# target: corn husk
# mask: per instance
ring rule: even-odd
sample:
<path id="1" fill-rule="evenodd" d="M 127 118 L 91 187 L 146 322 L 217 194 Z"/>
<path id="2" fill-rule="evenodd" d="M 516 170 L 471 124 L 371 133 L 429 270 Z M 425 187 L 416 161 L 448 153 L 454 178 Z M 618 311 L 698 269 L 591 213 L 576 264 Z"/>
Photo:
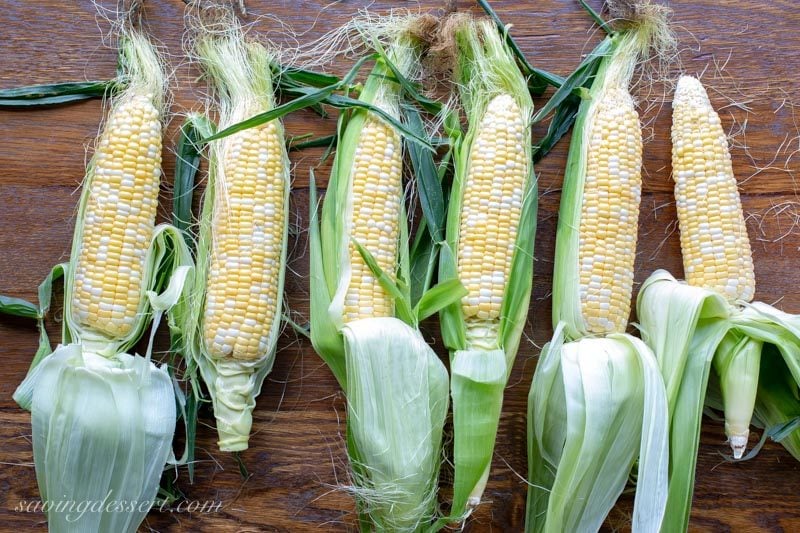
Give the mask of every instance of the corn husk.
<path id="1" fill-rule="evenodd" d="M 670 467 L 669 494 L 664 531 L 685 531 L 688 527 L 703 406 L 709 404 L 726 410 L 726 431 L 747 431 L 755 407 L 757 420 L 765 429 L 786 423 L 800 413 L 800 402 L 797 395 L 797 381 L 800 376 L 800 319 L 759 302 L 741 308 L 730 304 L 720 294 L 678 281 L 661 269 L 650 276 L 640 291 L 637 308 L 643 339 L 653 349 L 665 380 L 669 399 L 670 421 Z M 794 431 L 782 441 L 796 457 L 800 431 Z M 710 378 L 721 391 L 708 393 L 717 401 L 705 399 Z"/>
<path id="2" fill-rule="evenodd" d="M 435 511 L 437 475 L 440 463 L 442 431 L 430 431 L 443 426 L 448 406 L 448 375 L 437 356 L 415 329 L 395 318 L 372 318 L 348 323 L 342 330 L 345 343 L 348 385 L 345 391 L 348 402 L 348 448 L 357 486 L 353 490 L 361 505 L 360 511 L 372 517 L 376 529 L 382 531 L 414 531 L 422 528 Z"/>
<path id="3" fill-rule="evenodd" d="M 643 285 L 638 297 L 637 310 L 643 339 L 654 351 L 665 383 L 669 405 L 670 464 L 669 477 L 669 492 L 663 531 L 684 531 L 688 523 L 691 504 L 704 398 L 714 352 L 727 331 L 728 306 L 724 298 L 712 292 L 676 282 L 666 271 L 656 271 Z M 660 327 L 659 324 L 671 324 L 671 328 Z"/>
<path id="4" fill-rule="evenodd" d="M 37 481 L 42 501 L 49 503 L 47 514 L 49 531 L 106 531 L 135 532 L 154 503 L 162 471 L 172 451 L 172 442 L 176 421 L 176 411 L 172 381 L 165 367 L 158 367 L 145 358 L 122 353 L 110 358 L 88 351 L 79 343 L 60 346 L 28 375 L 14 396 L 21 401 L 30 401 L 32 416 L 32 434 Z"/>
<path id="5" fill-rule="evenodd" d="M 651 351 L 643 342 L 627 334 L 615 334 L 602 338 L 587 338 L 565 343 L 565 327 L 562 323 L 556 330 L 553 340 L 543 349 L 531 389 L 528 415 L 529 483 L 526 531 L 597 531 L 624 488 L 630 471 L 638 458 L 638 471 L 632 529 L 636 531 L 657 531 L 661 523 L 667 488 L 667 403 L 659 368 Z"/>

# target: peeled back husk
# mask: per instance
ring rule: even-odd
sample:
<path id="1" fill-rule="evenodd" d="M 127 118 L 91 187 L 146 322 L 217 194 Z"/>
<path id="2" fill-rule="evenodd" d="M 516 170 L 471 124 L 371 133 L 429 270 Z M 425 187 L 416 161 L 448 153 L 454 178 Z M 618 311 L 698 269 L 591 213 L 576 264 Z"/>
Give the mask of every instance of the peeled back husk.
<path id="1" fill-rule="evenodd" d="M 662 531 L 685 531 L 688 526 L 694 483 L 695 469 L 705 394 L 714 354 L 728 327 L 727 320 L 730 310 L 724 298 L 714 292 L 680 283 L 665 271 L 659 270 L 652 274 L 643 285 L 638 297 L 637 308 L 642 338 L 653 350 L 665 382 L 669 406 L 670 466 L 667 506 Z"/>
<path id="2" fill-rule="evenodd" d="M 443 426 L 448 408 L 448 378 L 446 369 L 418 331 L 396 318 L 367 318 L 348 323 L 343 329 L 348 380 L 346 390 L 348 405 L 348 444 L 354 479 L 354 492 L 361 512 L 368 514 L 378 531 L 414 531 L 430 522 L 435 512 Z"/>
<path id="3" fill-rule="evenodd" d="M 110 358 L 85 350 L 78 343 L 59 347 L 29 374 L 17 391 L 17 395 L 29 398 L 32 405 L 32 433 L 37 480 L 51 532 L 98 531 L 135 532 L 155 500 L 162 471 L 172 451 L 172 442 L 176 421 L 176 411 L 172 381 L 164 366 L 159 368 L 147 359 L 122 353 Z"/>
<path id="4" fill-rule="evenodd" d="M 638 458 L 638 469 L 633 519 L 633 531 L 658 531 L 663 518 L 667 489 L 668 448 L 667 443 L 667 402 L 662 379 L 654 356 L 643 342 L 627 334 L 613 334 L 603 338 L 588 338 L 564 343 L 565 325 L 559 324 L 552 341 L 544 348 L 535 374 L 528 405 L 529 481 L 526 532 L 597 531 L 624 488 L 631 470 Z"/>

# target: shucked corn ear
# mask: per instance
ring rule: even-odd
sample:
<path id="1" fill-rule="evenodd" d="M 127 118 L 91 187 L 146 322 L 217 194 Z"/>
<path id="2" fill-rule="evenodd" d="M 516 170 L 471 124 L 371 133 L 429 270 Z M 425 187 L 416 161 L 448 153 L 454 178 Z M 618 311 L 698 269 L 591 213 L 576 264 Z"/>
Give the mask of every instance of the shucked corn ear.
<path id="1" fill-rule="evenodd" d="M 33 367 L 14 395 L 16 402 L 32 411 L 34 460 L 40 492 L 44 501 L 101 502 L 110 497 L 133 504 L 122 509 L 107 505 L 80 513 L 55 505 L 48 508 L 49 531 L 107 531 L 136 532 L 155 498 L 162 471 L 172 450 L 176 413 L 172 380 L 166 369 L 151 364 L 149 348 L 145 358 L 122 353 L 138 341 L 151 318 L 155 329 L 162 313 L 182 297 L 183 285 L 191 267 L 191 258 L 180 233 L 169 225 L 154 226 L 159 186 L 161 154 L 161 125 L 166 81 L 155 48 L 135 29 L 124 29 L 120 39 L 120 64 L 128 87 L 113 99 L 105 126 L 84 180 L 70 262 L 54 268 L 50 282 L 62 271 L 65 279 L 65 319 L 63 344 Z"/>
<path id="2" fill-rule="evenodd" d="M 72 270 L 66 281 L 69 291 L 67 319 L 81 341 L 98 343 L 96 349 L 110 355 L 132 346 L 142 333 L 144 323 L 148 320 L 146 309 L 149 304 L 145 295 L 154 274 L 149 266 L 153 242 L 161 172 L 162 126 L 165 84 L 159 61 L 152 46 L 142 34 L 132 31 L 122 39 L 122 60 L 129 71 L 126 75 L 130 80 L 126 89 L 115 97 L 85 177 L 71 255 Z"/>
<path id="3" fill-rule="evenodd" d="M 443 427 L 448 405 L 447 370 L 417 330 L 416 318 L 398 312 L 398 308 L 411 309 L 404 287 L 409 277 L 408 236 L 402 181 L 402 136 L 397 126 L 387 122 L 387 116 L 401 123 L 401 84 L 394 80 L 394 73 L 413 80 L 422 47 L 415 31 L 433 24 L 432 16 L 391 16 L 377 20 L 355 19 L 346 30 L 356 29 L 379 56 L 358 100 L 384 113 L 355 108 L 340 118 L 337 150 L 320 218 L 314 205 L 316 196 L 312 186 L 311 259 L 311 337 L 315 348 L 332 370 L 348 398 L 348 452 L 356 501 L 362 523 L 381 531 L 417 531 L 425 528 L 434 516 Z"/>
<path id="4" fill-rule="evenodd" d="M 673 43 L 666 21 L 667 10 L 646 0 L 638 3 L 608 3 L 617 19 L 630 21 L 630 25 L 614 32 L 592 53 L 601 60 L 588 98 L 581 101 L 570 146 L 559 213 L 553 295 L 554 339 L 543 349 L 530 391 L 528 416 L 529 485 L 526 531 L 589 531 L 599 529 L 625 485 L 630 470 L 639 459 L 632 530 L 658 531 L 664 516 L 667 489 L 668 411 L 664 382 L 654 354 L 644 343 L 625 333 L 630 312 L 641 187 L 642 144 L 640 123 L 629 88 L 638 59 Z"/>
<path id="5" fill-rule="evenodd" d="M 720 293 L 730 301 L 752 301 L 755 291 L 755 277 L 751 250 L 736 180 L 734 176 L 727 138 L 718 115 L 711 106 L 706 92 L 698 79 L 684 75 L 678 83 L 673 102 L 672 149 L 673 177 L 675 181 L 675 195 L 681 239 L 681 247 L 687 283 Z"/>
<path id="6" fill-rule="evenodd" d="M 725 413 L 725 428 L 736 459 L 741 457 L 748 441 L 749 426 L 758 393 L 763 424 L 786 423 L 800 408 L 800 402 L 787 393 L 787 381 L 768 371 L 766 380 L 759 380 L 762 349 L 768 355 L 769 365 L 785 376 L 793 372 L 794 388 L 800 376 L 796 353 L 800 353 L 797 318 L 758 302 L 739 309 L 735 302 L 749 302 L 754 296 L 754 274 L 750 247 L 726 138 L 719 117 L 712 107 L 705 90 L 697 79 L 683 75 L 678 83 L 673 102 L 673 174 L 685 273 L 688 284 L 677 281 L 665 271 L 657 271 L 641 287 L 637 309 L 643 339 L 654 349 L 665 379 L 670 409 L 670 480 L 664 531 L 686 531 L 689 521 L 701 420 L 706 393 L 712 362 L 718 376 Z M 787 442 L 797 443 L 797 434 Z"/>
<path id="7" fill-rule="evenodd" d="M 722 295 L 730 302 L 751 301 L 755 291 L 755 280 L 751 249 L 727 141 L 719 116 L 714 110 L 702 85 L 695 77 L 683 76 L 678 82 L 673 103 L 673 174 L 686 282 L 690 285 L 701 287 Z M 761 341 L 732 331 L 727 334 L 718 348 L 719 355 L 715 359 L 715 367 L 720 375 L 726 414 L 726 432 L 735 454 L 740 457 L 747 444 L 750 421 L 754 407 L 758 381 Z"/>
<path id="8" fill-rule="evenodd" d="M 461 99 L 470 127 L 453 152 L 456 171 L 448 209 L 447 246 L 441 257 L 440 279 L 458 278 L 469 292 L 460 302 L 442 310 L 441 317 L 443 337 L 451 353 L 451 395 L 453 400 L 455 476 L 452 515 L 464 519 L 479 502 L 488 479 L 505 385 L 511 370 L 527 314 L 532 281 L 533 253 L 537 197 L 531 150 L 530 128 L 533 106 L 525 80 L 504 40 L 492 21 L 455 15 L 448 23 L 457 47 L 456 83 L 461 87 Z"/>
<path id="9" fill-rule="evenodd" d="M 289 163 L 281 123 L 276 120 L 211 142 L 209 172 L 201 217 L 197 261 L 197 273 L 192 291 L 194 304 L 185 327 L 186 350 L 196 363 L 212 397 L 221 451 L 246 450 L 252 423 L 252 412 L 264 379 L 272 367 L 281 323 L 284 273 L 288 239 Z M 201 27 L 196 38 L 196 52 L 209 77 L 219 114 L 219 127 L 224 128 L 274 107 L 270 51 L 260 44 L 247 41 L 231 11 L 221 10 L 214 26 Z M 207 15 L 201 9 L 200 20 Z"/>
<path id="10" fill-rule="evenodd" d="M 593 85 L 593 102 L 582 105 L 585 109 L 576 120 L 575 134 L 580 135 L 571 146 L 565 175 L 559 219 L 559 231 L 556 242 L 557 267 L 554 271 L 553 326 L 564 320 L 567 338 L 625 332 L 630 314 L 641 189 L 642 139 L 638 114 L 624 78 L 630 79 L 633 67 L 623 61 L 607 61 L 601 68 Z M 617 49 L 634 47 L 638 44 L 629 39 L 615 45 Z"/>
<path id="11" fill-rule="evenodd" d="M 268 354 L 272 325 L 280 320 L 280 294 L 278 281 L 281 277 L 285 244 L 287 201 L 286 193 L 289 177 L 285 145 L 280 124 L 271 122 L 233 136 L 219 151 L 223 162 L 217 167 L 213 212 L 211 262 L 207 278 L 207 287 L 203 326 L 206 351 L 216 359 L 239 359 L 248 361 L 262 359 Z M 254 108 L 252 115 L 260 111 Z"/>
<path id="12" fill-rule="evenodd" d="M 470 150 L 467 175 L 463 187 L 463 196 L 459 227 L 457 257 L 458 275 L 470 293 L 461 301 L 468 342 L 474 345 L 488 345 L 490 350 L 499 346 L 498 338 L 502 306 L 510 275 L 512 260 L 516 251 L 524 194 L 530 193 L 526 185 L 530 177 L 532 164 L 529 155 L 529 108 L 526 115 L 510 94 L 501 94 L 491 98 L 477 127 L 474 141 Z"/>

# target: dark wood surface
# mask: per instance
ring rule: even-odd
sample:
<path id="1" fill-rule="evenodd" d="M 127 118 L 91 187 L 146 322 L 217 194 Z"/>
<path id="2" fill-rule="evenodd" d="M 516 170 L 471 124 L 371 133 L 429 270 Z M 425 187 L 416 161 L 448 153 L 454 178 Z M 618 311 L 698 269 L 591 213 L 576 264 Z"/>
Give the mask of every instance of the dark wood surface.
<path id="1" fill-rule="evenodd" d="M 703 75 L 711 96 L 734 140 L 733 156 L 753 244 L 758 284 L 757 299 L 800 313 L 800 274 L 796 268 L 800 235 L 795 229 L 800 212 L 795 183 L 800 164 L 797 117 L 792 103 L 800 100 L 800 10 L 794 1 L 700 1 L 675 3 L 675 24 L 682 42 L 682 71 Z M 255 413 L 251 448 L 240 455 L 252 476 L 243 481 L 234 457 L 217 451 L 211 413 L 202 412 L 196 481 L 192 486 L 182 471 L 176 481 L 190 500 L 223 502 L 219 512 L 151 512 L 142 531 L 259 531 L 354 530 L 356 518 L 350 497 L 340 488 L 348 482 L 343 439 L 345 407 L 335 381 L 308 342 L 287 329 L 282 337 L 275 367 L 265 385 Z M 53 264 L 68 257 L 79 187 L 88 151 L 103 114 L 100 100 L 36 111 L 0 111 L 0 293 L 36 300 L 36 286 Z M 483 504 L 466 527 L 471 531 L 519 531 L 523 525 L 526 488 L 526 399 L 539 348 L 550 338 L 550 294 L 557 209 L 567 144 L 563 142 L 537 167 L 542 191 L 536 249 L 535 283 L 528 328 L 506 394 L 492 473 Z M 106 79 L 114 74 L 115 52 L 101 44 L 101 33 L 109 30 L 90 1 L 5 0 L 0 11 L 0 87 L 81 79 Z M 720 455 L 726 448 L 720 423 L 704 419 L 691 528 L 697 531 L 800 531 L 800 465 L 778 445 L 768 444 L 757 459 L 743 464 L 724 463 Z M 29 415 L 14 404 L 10 396 L 25 374 L 38 340 L 34 326 L 26 322 L 1 318 L 0 327 L 0 530 L 45 530 L 44 515 L 17 511 L 20 502 L 38 499 L 32 459 Z M 587 17 L 573 0 L 499 1 L 493 3 L 533 64 L 566 76 L 600 38 Z M 656 108 L 645 116 L 652 137 L 645 147 L 645 174 L 636 280 L 641 283 L 654 268 L 666 268 L 679 277 L 682 272 L 670 175 L 669 104 L 656 101 Z M 249 0 L 248 8 L 257 29 L 283 43 L 291 42 L 269 18 L 256 19 L 256 15 L 270 15 L 293 27 L 301 43 L 343 22 L 368 3 L 360 1 L 279 0 L 272 2 Z M 175 69 L 174 114 L 201 108 L 195 72 L 181 52 L 183 3 L 179 0 L 150 1 L 145 14 L 151 31 L 163 44 Z M 317 164 L 319 150 L 293 154 L 295 190 L 292 195 L 293 218 L 300 230 L 294 234 L 287 291 L 292 313 L 308 316 L 306 238 L 309 168 Z M 289 134 L 333 132 L 333 123 L 302 111 L 286 120 Z M 169 207 L 176 119 L 169 130 L 164 157 L 163 214 Z M 629 529 L 631 498 L 625 495 L 608 519 L 607 529 Z M 439 8 L 438 2 L 411 3 L 379 1 L 370 4 L 378 12 L 392 7 Z M 434 342 L 439 338 L 435 323 L 428 322 L 424 330 Z M 327 166 L 316 171 L 324 186 Z M 339 73 L 349 66 L 344 61 L 332 68 Z"/>

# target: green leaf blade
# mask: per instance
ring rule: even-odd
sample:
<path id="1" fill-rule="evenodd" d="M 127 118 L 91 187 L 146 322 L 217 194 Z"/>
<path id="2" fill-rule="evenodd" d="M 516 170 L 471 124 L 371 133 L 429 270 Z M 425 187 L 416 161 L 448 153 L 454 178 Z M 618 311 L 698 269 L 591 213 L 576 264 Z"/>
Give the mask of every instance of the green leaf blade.
<path id="1" fill-rule="evenodd" d="M 39 307 L 21 298 L 12 297 L 0 295 L 0 313 L 12 316 L 26 318 L 39 319 Z"/>

